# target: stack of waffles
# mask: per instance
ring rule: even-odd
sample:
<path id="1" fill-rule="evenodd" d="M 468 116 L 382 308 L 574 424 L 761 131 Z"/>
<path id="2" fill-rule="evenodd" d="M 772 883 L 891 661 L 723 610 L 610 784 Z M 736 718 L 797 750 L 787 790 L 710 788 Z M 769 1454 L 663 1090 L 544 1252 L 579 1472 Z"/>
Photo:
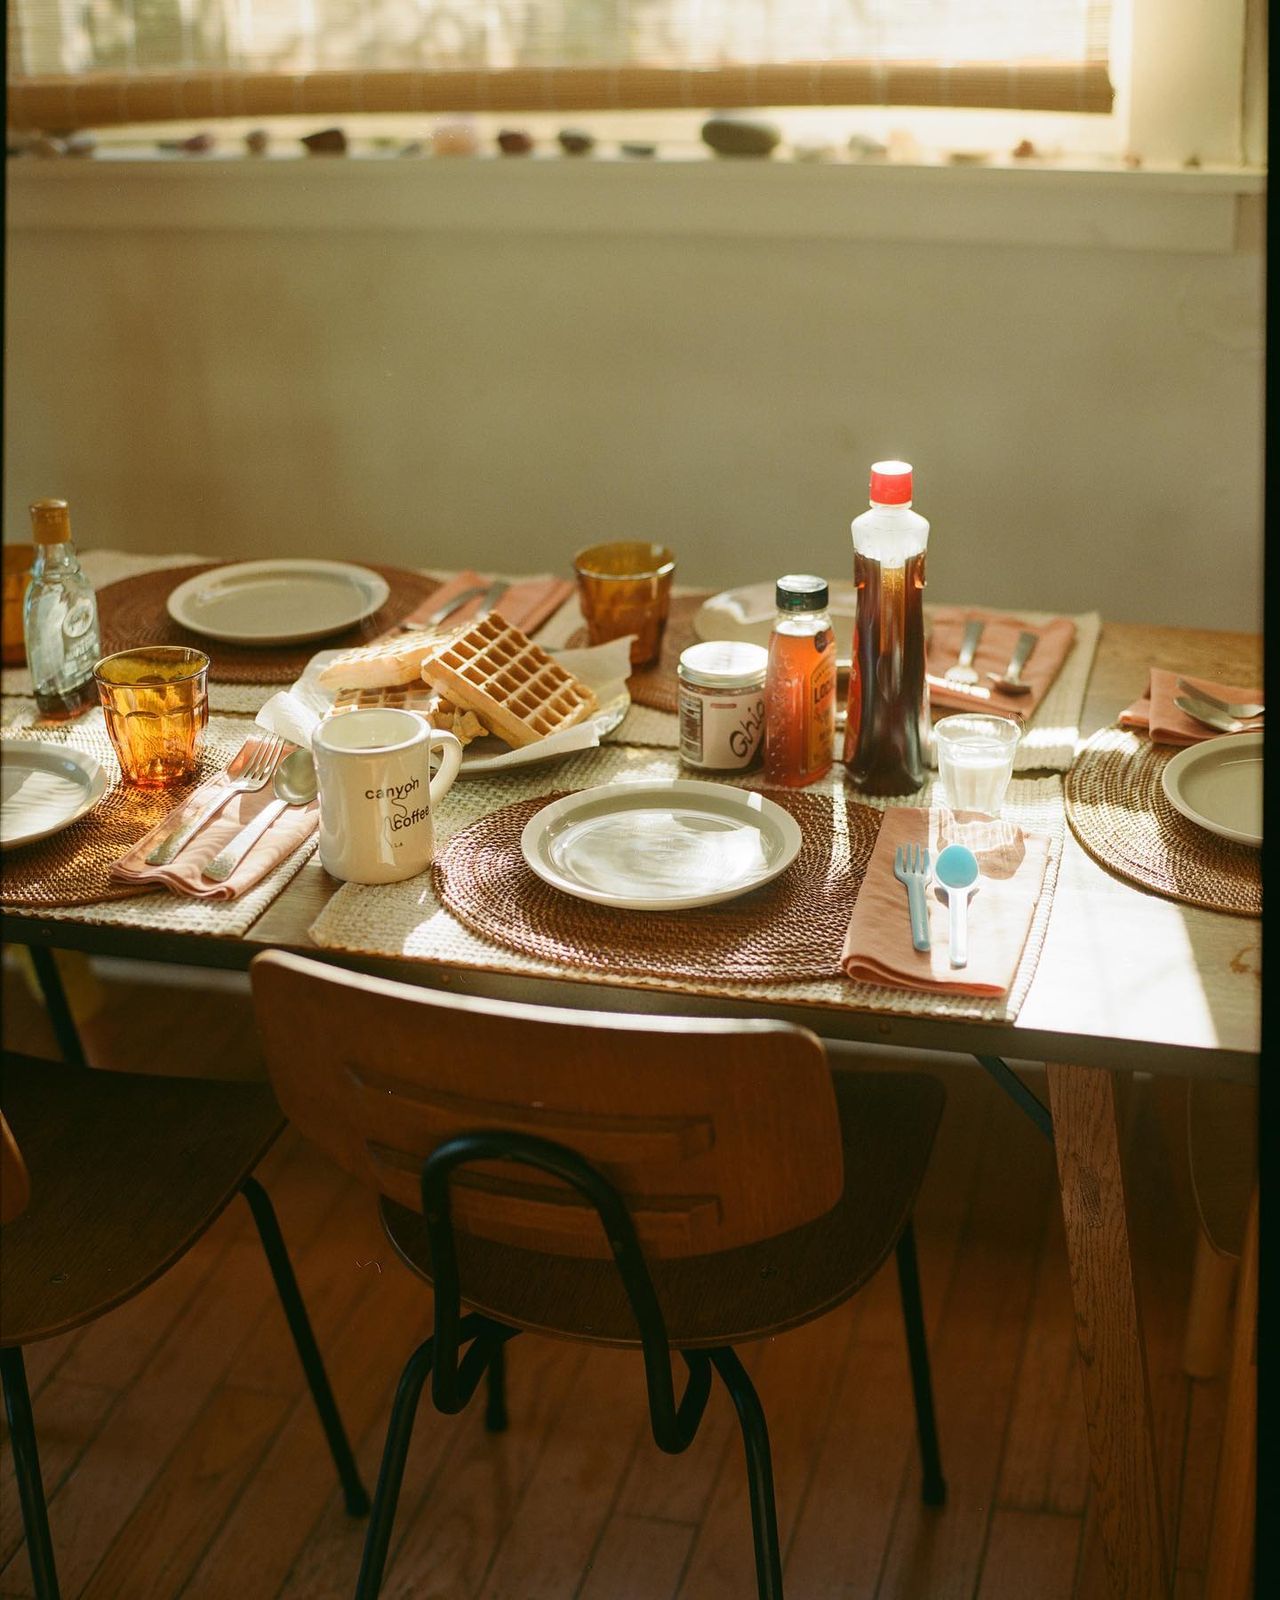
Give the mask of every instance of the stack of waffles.
<path id="1" fill-rule="evenodd" d="M 449 633 L 428 638 L 393 638 L 341 653 L 320 672 L 320 681 L 336 691 L 335 712 L 366 706 L 393 706 L 417 711 L 435 726 L 455 733 L 464 744 L 491 732 L 513 748 L 524 747 L 579 723 L 597 709 L 596 695 L 500 614 L 492 612 Z"/>

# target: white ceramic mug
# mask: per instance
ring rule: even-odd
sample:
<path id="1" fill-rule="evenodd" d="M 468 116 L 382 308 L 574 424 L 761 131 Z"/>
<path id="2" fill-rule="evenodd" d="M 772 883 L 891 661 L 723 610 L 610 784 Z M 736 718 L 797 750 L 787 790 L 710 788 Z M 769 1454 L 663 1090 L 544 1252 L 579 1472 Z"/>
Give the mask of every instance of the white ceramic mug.
<path id="1" fill-rule="evenodd" d="M 328 717 L 314 732 L 311 745 L 319 783 L 319 854 L 325 870 L 339 880 L 368 884 L 398 882 L 422 872 L 434 856 L 433 806 L 442 800 L 459 772 L 463 746 L 454 734 L 433 728 L 417 713 L 393 708 L 363 708 Z M 442 748 L 441 769 L 431 778 L 430 753 L 433 744 Z"/>

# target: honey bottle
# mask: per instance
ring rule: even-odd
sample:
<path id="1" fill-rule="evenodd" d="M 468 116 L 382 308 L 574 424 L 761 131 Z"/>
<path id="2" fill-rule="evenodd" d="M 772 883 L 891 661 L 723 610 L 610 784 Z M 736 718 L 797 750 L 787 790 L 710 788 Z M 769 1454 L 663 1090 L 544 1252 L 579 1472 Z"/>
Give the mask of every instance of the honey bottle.
<path id="1" fill-rule="evenodd" d="M 830 770 L 834 756 L 836 696 L 836 644 L 828 609 L 828 586 L 824 579 L 809 575 L 788 575 L 778 579 L 775 590 L 777 615 L 770 639 L 765 690 L 765 737 L 764 774 L 770 784 L 800 788 L 818 780 Z"/>

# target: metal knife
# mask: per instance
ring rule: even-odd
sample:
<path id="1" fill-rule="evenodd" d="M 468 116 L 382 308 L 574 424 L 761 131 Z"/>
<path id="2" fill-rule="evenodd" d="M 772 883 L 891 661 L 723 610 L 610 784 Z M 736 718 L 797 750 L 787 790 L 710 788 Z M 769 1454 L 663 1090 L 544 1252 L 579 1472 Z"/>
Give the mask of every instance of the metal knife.
<path id="1" fill-rule="evenodd" d="M 494 581 L 487 590 L 482 601 L 479 614 L 484 615 L 496 608 L 499 602 L 505 594 L 510 586 L 508 581 L 499 579 Z"/>
<path id="2" fill-rule="evenodd" d="M 497 585 L 487 586 L 478 584 L 461 591 L 429 614 L 426 618 L 414 621 L 406 620 L 401 621 L 398 626 L 401 631 L 432 631 L 459 609 L 478 597 L 491 593 Z"/>

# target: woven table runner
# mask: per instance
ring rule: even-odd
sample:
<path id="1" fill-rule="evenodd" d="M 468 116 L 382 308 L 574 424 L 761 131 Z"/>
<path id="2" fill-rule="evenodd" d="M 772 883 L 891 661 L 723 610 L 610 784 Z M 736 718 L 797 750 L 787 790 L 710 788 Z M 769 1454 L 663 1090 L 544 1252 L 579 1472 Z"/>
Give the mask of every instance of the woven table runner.
<path id="1" fill-rule="evenodd" d="M 1262 905 L 1260 850 L 1217 837 L 1183 817 L 1167 800 L 1160 781 L 1163 769 L 1177 752 L 1126 729 L 1110 728 L 1096 733 L 1082 748 L 1065 781 L 1067 818 L 1080 844 L 1098 862 L 1119 877 L 1186 904 L 1241 916 L 1260 917 Z"/>
<path id="2" fill-rule="evenodd" d="M 386 886 L 341 885 L 308 930 L 314 944 L 330 951 L 428 963 L 443 969 L 467 968 L 513 976 L 535 976 L 743 1000 L 983 1021 L 1006 1021 L 1016 1017 L 1031 986 L 1049 922 L 1065 830 L 1061 780 L 1056 776 L 1011 782 L 1003 815 L 1021 826 L 1048 834 L 1053 841 L 1043 887 L 1016 978 L 1008 994 L 995 998 L 927 993 L 850 980 L 835 969 L 846 929 L 814 923 L 803 932 L 801 958 L 812 959 L 825 975 L 796 981 L 765 975 L 748 980 L 728 975 L 711 959 L 694 975 L 661 978 L 629 972 L 615 961 L 610 943 L 598 946 L 590 966 L 529 954 L 474 931 L 441 900 L 434 872 Z M 436 814 L 438 861 L 446 859 L 452 839 L 502 808 L 520 802 L 546 802 L 549 789 L 565 792 L 602 783 L 690 777 L 671 751 L 610 744 L 566 758 L 547 771 L 534 768 L 455 784 Z M 838 852 L 851 805 L 838 770 L 802 796 L 806 801 L 826 796 L 826 818 Z M 647 914 L 648 938 L 664 924 L 682 937 L 687 920 L 704 914 L 688 910 L 677 915 Z M 877 812 L 894 803 L 941 804 L 940 788 L 933 781 L 917 797 L 868 803 Z M 729 920 L 749 905 L 749 895 L 708 910 Z M 760 773 L 732 781 L 737 788 L 763 788 Z M 540 930 L 561 931 L 557 921 Z"/>
<path id="3" fill-rule="evenodd" d="M 165 930 L 234 936 L 247 930 L 315 850 L 315 835 L 250 890 L 232 901 L 197 901 L 156 887 L 121 883 L 110 878 L 110 867 L 150 829 L 204 781 L 229 763 L 254 728 L 249 720 L 211 715 L 197 774 L 182 786 L 160 792 L 133 788 L 119 782 L 119 766 L 99 709 L 65 724 L 41 723 L 33 710 L 23 709 L 4 723 L 4 737 L 73 746 L 102 763 L 111 785 L 94 810 L 52 837 L 0 853 L 0 902 L 7 913 L 34 913 Z"/>
<path id="4" fill-rule="evenodd" d="M 1077 631 L 1074 646 L 1025 731 L 1015 756 L 1015 771 L 1053 770 L 1067 772 L 1074 758 L 1085 692 L 1101 630 L 1101 618 L 1096 612 L 1072 616 Z M 683 650 L 699 640 L 693 621 L 709 594 L 703 592 L 674 596 L 658 662 L 633 674 L 628 684 L 634 706 L 673 715 L 678 709 L 677 663 Z M 678 746 L 678 722 L 673 719 L 665 729 L 657 719 L 638 717 L 615 736 L 623 742 Z M 837 753 L 843 741 L 843 715 L 846 686 L 843 673 L 838 694 L 840 713 L 837 735 Z M 1052 621 L 1055 614 L 1021 610 L 1018 614 L 1031 626 Z M 565 641 L 571 648 L 587 643 L 587 632 L 580 626 Z M 842 650 L 848 650 L 849 640 L 837 640 Z"/>
<path id="5" fill-rule="evenodd" d="M 738 982 L 801 981 L 830 977 L 837 969 L 842 942 L 880 826 L 881 812 L 837 797 L 763 791 L 797 820 L 804 837 L 798 857 L 779 879 L 731 901 L 665 916 L 599 905 L 564 894 L 537 877 L 521 858 L 520 837 L 525 823 L 564 791 L 502 807 L 455 836 L 434 867 L 436 891 L 445 907 L 474 933 L 532 957 L 610 976 L 694 979 L 712 974 Z M 844 814 L 844 826 L 834 825 L 837 806 Z"/>
<path id="6" fill-rule="evenodd" d="M 387 581 L 391 592 L 385 605 L 355 628 L 330 638 L 268 648 L 230 645 L 207 639 L 176 624 L 166 610 L 167 597 L 179 584 L 228 563 L 216 562 L 135 574 L 104 586 L 98 594 L 103 654 L 142 645 L 184 645 L 203 650 L 210 658 L 210 679 L 233 684 L 291 684 L 318 650 L 348 648 L 364 644 L 386 633 L 440 587 L 438 580 L 396 567 L 372 566 Z"/>

